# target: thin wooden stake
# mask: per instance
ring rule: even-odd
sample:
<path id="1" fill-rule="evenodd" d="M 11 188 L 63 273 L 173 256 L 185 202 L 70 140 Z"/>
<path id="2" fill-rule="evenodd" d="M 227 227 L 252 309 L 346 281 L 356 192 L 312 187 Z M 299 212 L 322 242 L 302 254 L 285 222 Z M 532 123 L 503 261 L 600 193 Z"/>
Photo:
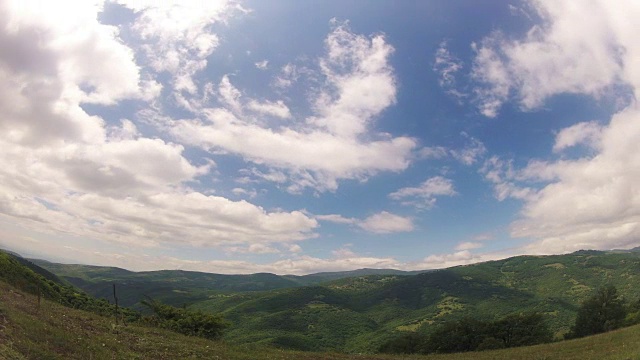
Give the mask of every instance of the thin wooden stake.
<path id="1" fill-rule="evenodd" d="M 39 313 L 41 306 L 41 290 L 40 283 L 38 283 L 37 286 L 37 295 L 38 306 L 37 308 Z"/>
<path id="2" fill-rule="evenodd" d="M 116 293 L 116 285 L 114 282 L 113 287 L 113 294 L 115 302 L 115 321 L 116 327 L 118 324 L 118 314 L 119 310 L 118 303 L 118 299 Z"/>

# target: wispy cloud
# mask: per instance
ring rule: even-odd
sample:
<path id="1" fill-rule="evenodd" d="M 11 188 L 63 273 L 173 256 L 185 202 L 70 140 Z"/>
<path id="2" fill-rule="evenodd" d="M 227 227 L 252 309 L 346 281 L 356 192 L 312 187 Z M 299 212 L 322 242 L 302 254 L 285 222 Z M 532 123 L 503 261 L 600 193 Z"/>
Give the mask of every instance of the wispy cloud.
<path id="1" fill-rule="evenodd" d="M 442 41 L 436 52 L 434 63 L 432 70 L 439 75 L 438 82 L 441 88 L 442 88 L 450 95 L 460 101 L 468 96 L 467 94 L 460 90 L 456 78 L 457 73 L 463 69 L 463 62 L 449 51 L 447 41 Z"/>
<path id="2" fill-rule="evenodd" d="M 256 68 L 260 69 L 261 70 L 266 70 L 268 67 L 269 61 L 265 59 L 266 60 L 259 61 L 255 63 Z"/>
<path id="3" fill-rule="evenodd" d="M 247 107 L 240 90 L 234 87 L 228 76 L 223 77 L 220 86 L 220 95 L 223 106 L 216 108 L 202 108 L 198 119 L 173 121 L 170 130 L 180 142 L 213 151 L 221 150 L 242 156 L 245 160 L 286 174 L 290 192 L 298 193 L 308 187 L 320 192 L 337 190 L 340 179 L 365 179 L 381 171 L 401 171 L 407 168 L 411 161 L 411 153 L 417 144 L 414 139 L 407 137 L 390 137 L 384 134 L 376 134 L 370 127 L 371 119 L 395 102 L 396 84 L 388 59 L 393 50 L 381 34 L 368 37 L 351 32 L 347 24 L 332 22 L 333 28 L 325 40 L 326 54 L 319 59 L 320 66 L 318 70 L 326 80 L 316 91 L 312 116 L 302 119 L 290 114 L 282 101 L 262 102 L 249 101 Z M 291 127 L 281 125 L 276 128 L 257 122 L 245 115 L 245 108 L 282 117 L 292 117 L 296 125 Z"/>
<path id="4" fill-rule="evenodd" d="M 441 196 L 452 196 L 457 194 L 454 189 L 453 182 L 449 179 L 440 176 L 436 176 L 428 179 L 422 183 L 419 187 L 407 187 L 399 189 L 399 190 L 388 195 L 390 199 L 400 201 L 405 205 L 411 205 L 420 208 L 431 209 L 436 203 L 436 197 Z"/>
<path id="5" fill-rule="evenodd" d="M 413 220 L 409 217 L 405 217 L 383 211 L 363 219 L 347 218 L 337 214 L 321 215 L 314 216 L 317 220 L 341 224 L 346 224 L 353 225 L 368 232 L 379 234 L 395 233 L 402 232 L 409 232 L 414 230 Z"/>

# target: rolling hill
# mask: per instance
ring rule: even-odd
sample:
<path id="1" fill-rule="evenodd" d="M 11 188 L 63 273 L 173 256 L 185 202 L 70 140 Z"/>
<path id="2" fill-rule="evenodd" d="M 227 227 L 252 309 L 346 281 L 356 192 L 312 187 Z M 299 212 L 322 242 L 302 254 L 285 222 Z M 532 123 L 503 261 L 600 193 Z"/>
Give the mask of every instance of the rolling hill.
<path id="1" fill-rule="evenodd" d="M 257 293 L 229 294 L 215 296 L 208 300 L 194 304 L 193 308 L 221 313 L 236 325 L 229 330 L 226 338 L 234 343 L 262 342 L 284 347 L 305 350 L 337 350 L 351 352 L 372 352 L 390 338 L 402 332 L 415 331 L 428 333 L 439 324 L 469 316 L 487 320 L 494 320 L 513 313 L 541 312 L 559 339 L 573 324 L 578 305 L 599 287 L 614 284 L 627 300 L 637 300 L 640 294 L 637 282 L 640 271 L 640 257 L 634 252 L 618 253 L 594 252 L 589 251 L 557 256 L 521 256 L 503 260 L 453 268 L 410 276 L 388 275 L 365 276 L 342 279 L 316 286 Z"/>
<path id="2" fill-rule="evenodd" d="M 191 304 L 208 299 L 212 296 L 231 293 L 265 291 L 314 285 L 333 280 L 351 277 L 378 274 L 390 274 L 409 275 L 416 274 L 421 272 L 406 272 L 397 270 L 377 269 L 362 269 L 353 271 L 320 273 L 301 276 L 289 275 L 281 276 L 268 273 L 261 273 L 246 275 L 228 275 L 178 270 L 168 270 L 141 272 L 134 272 L 119 268 L 72 264 L 59 264 L 37 259 L 29 259 L 35 264 L 57 275 L 61 278 L 95 297 L 102 298 L 111 298 L 112 284 L 117 284 L 119 291 L 122 305 L 139 307 L 139 301 L 148 296 L 176 306 Z"/>
<path id="3" fill-rule="evenodd" d="M 640 351 L 640 325 L 604 334 L 581 339 L 542 345 L 493 351 L 428 356 L 354 355 L 335 353 L 301 352 L 281 350 L 259 345 L 235 345 L 177 334 L 166 330 L 136 325 L 114 326 L 112 318 L 104 317 L 63 306 L 47 300 L 38 308 L 36 297 L 15 288 L 0 280 L 0 359 L 14 360 L 67 359 L 75 360 L 130 359 L 189 359 L 254 360 L 269 359 L 292 360 L 411 360 L 517 360 L 521 359 L 570 360 L 616 360 L 636 358 Z"/>
<path id="4" fill-rule="evenodd" d="M 120 269 L 41 263 L 62 278 L 98 296 L 108 296 L 111 282 L 118 282 L 121 296 L 129 304 L 134 304 L 145 294 L 173 305 L 188 304 L 190 308 L 222 314 L 233 323 L 225 336 L 227 342 L 239 344 L 254 343 L 308 351 L 339 351 L 357 353 L 373 353 L 384 342 L 405 332 L 428 333 L 439 324 L 469 316 L 492 321 L 513 313 L 541 312 L 559 339 L 574 322 L 578 304 L 599 287 L 614 284 L 627 300 L 637 300 L 640 296 L 637 280 L 640 275 L 640 253 L 632 251 L 580 251 L 572 254 L 551 256 L 521 256 L 502 260 L 409 275 L 400 272 L 366 275 L 373 270 L 362 270 L 361 275 L 341 278 L 344 273 L 315 274 L 304 277 L 279 276 L 271 274 L 237 275 L 222 275 L 177 271 L 135 273 Z"/>

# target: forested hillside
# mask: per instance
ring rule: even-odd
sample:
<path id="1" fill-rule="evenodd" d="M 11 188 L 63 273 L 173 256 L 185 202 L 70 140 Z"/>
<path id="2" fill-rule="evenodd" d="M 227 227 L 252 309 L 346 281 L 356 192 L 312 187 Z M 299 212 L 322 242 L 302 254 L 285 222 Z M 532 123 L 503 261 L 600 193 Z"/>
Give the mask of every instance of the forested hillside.
<path id="1" fill-rule="evenodd" d="M 228 279 L 241 279 L 245 285 L 255 288 L 271 279 L 276 283 L 287 278 L 269 274 L 238 277 L 223 275 L 181 272 L 130 273 L 120 269 L 121 277 L 135 276 L 137 280 L 121 284 L 123 297 L 134 303 L 140 300 L 141 293 L 148 290 L 150 296 L 178 305 L 187 304 L 189 308 L 223 314 L 232 324 L 225 334 L 227 340 L 234 343 L 262 343 L 285 348 L 318 351 L 375 352 L 386 342 L 404 333 L 412 332 L 428 334 L 442 324 L 466 317 L 490 321 L 497 320 L 515 313 L 540 313 L 557 338 L 561 338 L 573 325 L 579 304 L 601 287 L 613 284 L 628 301 L 637 300 L 640 295 L 637 280 L 640 275 L 640 258 L 636 252 L 612 252 L 582 251 L 571 254 L 552 256 L 524 256 L 412 275 L 371 275 L 350 277 L 309 286 L 262 291 L 238 291 L 238 283 L 229 287 Z M 83 272 L 88 267 L 77 267 L 75 277 L 102 289 L 116 277 L 108 278 L 103 272 L 114 273 L 113 269 L 91 268 L 92 272 Z M 71 281 L 68 264 L 64 273 L 57 274 Z M 138 286 L 129 295 L 125 294 L 132 285 Z M 161 286 L 154 280 L 154 276 L 162 279 Z"/>
<path id="2" fill-rule="evenodd" d="M 236 345 L 189 336 L 153 327 L 130 324 L 126 326 L 115 325 L 112 317 L 106 317 L 60 305 L 56 301 L 43 300 L 39 306 L 37 297 L 10 285 L 3 278 L 0 282 L 0 359 L 14 360 L 71 359 L 83 360 L 90 359 L 195 359 L 213 358 L 225 360 L 255 360 L 268 359 L 297 360 L 405 360 L 409 359 L 438 360 L 511 360 L 528 359 L 565 360 L 600 360 L 633 359 L 640 351 L 640 325 L 581 339 L 541 345 L 491 351 L 441 355 L 416 356 L 408 355 L 352 355 L 336 353 L 302 352 L 275 349 L 257 344 L 245 345 Z M 13 262 L 14 269 L 21 270 L 19 263 Z"/>
<path id="3" fill-rule="evenodd" d="M 640 289 L 636 286 L 640 270 L 640 257 L 634 252 L 612 253 L 588 251 L 556 256 L 523 256 L 497 261 L 458 267 L 410 276 L 384 275 L 356 277 L 338 280 L 317 286 L 258 293 L 222 294 L 205 301 L 193 304 L 193 308 L 222 313 L 235 324 L 228 332 L 227 339 L 238 343 L 259 341 L 284 347 L 308 350 L 338 350 L 352 352 L 370 352 L 376 350 L 391 338 L 406 332 L 429 333 L 442 324 L 466 317 L 472 317 L 481 320 L 496 320 L 515 313 L 540 313 L 558 339 L 568 332 L 574 322 L 579 304 L 601 286 L 614 285 L 627 300 L 638 300 Z"/>

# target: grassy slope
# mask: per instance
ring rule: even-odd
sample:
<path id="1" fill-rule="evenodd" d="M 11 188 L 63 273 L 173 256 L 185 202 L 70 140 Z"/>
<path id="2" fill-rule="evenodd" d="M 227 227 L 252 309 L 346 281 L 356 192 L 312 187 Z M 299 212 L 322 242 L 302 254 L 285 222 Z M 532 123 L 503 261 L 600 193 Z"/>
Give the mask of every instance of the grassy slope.
<path id="1" fill-rule="evenodd" d="M 34 296 L 16 290 L 4 282 L 0 282 L 0 359 L 97 359 L 232 359 L 327 359 L 373 359 L 475 360 L 528 359 L 574 359 L 578 360 L 599 359 L 607 360 L 622 359 L 639 359 L 640 349 L 640 327 L 636 326 L 610 333 L 582 339 L 532 347 L 474 353 L 428 356 L 349 355 L 332 353 L 309 353 L 284 351 L 258 346 L 239 346 L 189 337 L 158 329 L 131 325 L 114 327 L 111 319 L 68 308 L 45 300 L 39 308 Z"/>

